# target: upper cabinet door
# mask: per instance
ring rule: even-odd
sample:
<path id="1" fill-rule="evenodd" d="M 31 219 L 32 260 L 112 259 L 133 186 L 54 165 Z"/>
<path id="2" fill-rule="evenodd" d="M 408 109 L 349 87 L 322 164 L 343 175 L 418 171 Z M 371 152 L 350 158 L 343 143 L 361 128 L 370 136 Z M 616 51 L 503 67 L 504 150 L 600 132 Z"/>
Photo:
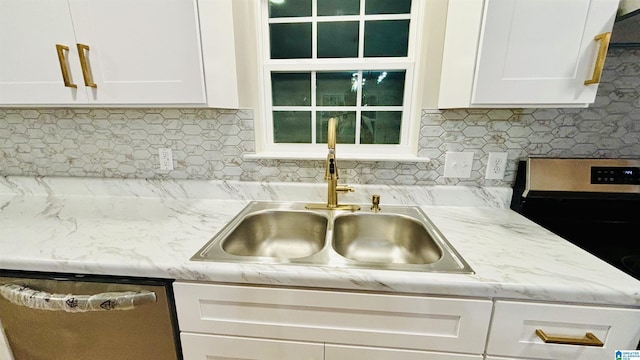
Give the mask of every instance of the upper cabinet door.
<path id="1" fill-rule="evenodd" d="M 123 0 L 96 1 L 92 0 L 0 0 L 0 105 L 68 105 L 75 106 L 180 105 L 207 106 L 206 98 L 198 12 L 196 0 Z"/>
<path id="2" fill-rule="evenodd" d="M 115 0 L 105 1 L 69 0 L 70 7 L 78 44 L 87 45 L 80 50 L 86 61 L 83 73 L 88 73 L 89 84 L 82 83 L 89 89 L 89 102 L 101 104 L 183 104 L 204 105 L 206 101 L 197 7 L 195 0 Z M 95 83 L 95 87 L 90 87 L 90 82 Z"/>
<path id="3" fill-rule="evenodd" d="M 75 37 L 67 0 L 0 0 L 0 104 L 65 104 L 88 101 L 85 86 L 81 86 L 82 74 L 72 70 L 80 68 Z M 63 66 L 67 70 L 68 86 L 64 85 L 62 70 Z M 60 45 L 59 51 L 55 45 Z"/>
<path id="4" fill-rule="evenodd" d="M 603 62 L 597 65 L 598 53 L 602 47 L 601 57 L 605 56 L 608 40 L 596 38 L 599 34 L 606 34 L 612 29 L 619 0 L 485 0 L 485 4 L 471 105 L 511 104 L 570 105 L 585 105 L 594 102 L 598 86 L 597 82 L 590 84 L 584 83 L 600 73 Z"/>

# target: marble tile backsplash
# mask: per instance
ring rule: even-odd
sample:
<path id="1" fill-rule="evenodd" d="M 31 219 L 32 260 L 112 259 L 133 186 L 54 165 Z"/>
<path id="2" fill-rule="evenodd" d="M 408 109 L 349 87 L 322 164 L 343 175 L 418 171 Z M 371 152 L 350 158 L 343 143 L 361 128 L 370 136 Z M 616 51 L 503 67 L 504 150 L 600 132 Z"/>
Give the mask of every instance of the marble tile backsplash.
<path id="1" fill-rule="evenodd" d="M 104 177 L 111 178 L 155 178 L 314 182 L 323 181 L 324 165 L 321 161 L 244 160 L 243 154 L 254 152 L 253 110 L 185 109 L 79 109 L 75 108 L 35 109 L 6 109 L 0 109 L 0 175 Z M 512 186 L 517 161 L 532 155 L 563 157 L 611 157 L 640 158 L 640 49 L 610 49 L 595 105 L 585 109 L 493 109 L 423 110 L 418 154 L 433 161 L 418 163 L 341 161 L 341 181 L 357 184 Z M 475 153 L 472 175 L 469 179 L 444 178 L 444 159 L 447 151 L 471 151 Z M 509 153 L 507 172 L 504 180 L 485 180 L 484 175 L 489 151 Z M 174 171 L 159 171 L 158 149 L 162 147 L 173 149 Z"/>

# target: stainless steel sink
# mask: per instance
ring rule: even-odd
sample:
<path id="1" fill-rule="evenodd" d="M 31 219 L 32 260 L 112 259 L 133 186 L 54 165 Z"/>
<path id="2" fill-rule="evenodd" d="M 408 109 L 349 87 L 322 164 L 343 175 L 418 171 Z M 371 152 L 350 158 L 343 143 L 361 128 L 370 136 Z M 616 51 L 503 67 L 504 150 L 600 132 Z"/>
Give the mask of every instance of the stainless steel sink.
<path id="1" fill-rule="evenodd" d="M 309 256 L 321 250 L 324 246 L 328 223 L 328 218 L 310 212 L 269 210 L 249 214 L 243 218 L 239 224 L 221 241 L 222 250 L 231 255 L 282 258 L 289 259 Z"/>
<path id="2" fill-rule="evenodd" d="M 443 251 L 422 223 L 403 215 L 394 214 L 364 213 L 354 213 L 356 214 L 342 215 L 335 218 L 332 245 L 337 253 L 351 260 L 387 264 L 428 264 L 435 263 L 443 257 Z"/>
<path id="3" fill-rule="evenodd" d="M 307 210 L 302 203 L 251 202 L 242 211 L 190 259 L 196 261 L 214 261 L 227 262 L 293 264 L 349 268 L 364 268 L 432 272 L 473 273 L 473 271 L 460 255 L 449 243 L 419 207 L 405 206 L 383 206 L 380 212 L 369 211 L 365 205 L 361 211 L 337 210 Z"/>

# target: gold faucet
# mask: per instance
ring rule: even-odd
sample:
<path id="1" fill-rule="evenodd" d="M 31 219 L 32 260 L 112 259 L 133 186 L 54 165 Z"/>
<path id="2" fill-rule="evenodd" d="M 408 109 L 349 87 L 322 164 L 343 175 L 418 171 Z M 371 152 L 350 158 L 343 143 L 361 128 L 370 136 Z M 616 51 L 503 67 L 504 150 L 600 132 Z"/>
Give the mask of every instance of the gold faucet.
<path id="1" fill-rule="evenodd" d="M 338 169 L 336 159 L 336 126 L 337 118 L 331 117 L 328 122 L 328 134 L 327 136 L 328 152 L 326 163 L 325 175 L 325 179 L 328 183 L 328 200 L 326 204 L 308 204 L 304 207 L 308 209 L 343 210 L 349 210 L 353 211 L 360 210 L 360 206 L 356 205 L 343 205 L 338 203 L 338 192 L 353 192 L 355 188 L 345 185 L 338 185 Z"/>

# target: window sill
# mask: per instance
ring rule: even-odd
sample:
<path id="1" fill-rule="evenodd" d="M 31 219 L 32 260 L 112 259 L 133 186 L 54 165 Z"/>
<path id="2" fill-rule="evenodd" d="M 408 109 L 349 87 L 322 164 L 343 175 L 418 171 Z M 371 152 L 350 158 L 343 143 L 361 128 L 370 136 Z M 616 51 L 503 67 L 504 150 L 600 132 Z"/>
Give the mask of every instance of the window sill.
<path id="1" fill-rule="evenodd" d="M 343 152 L 339 152 L 336 156 L 338 160 L 348 160 L 373 162 L 382 161 L 405 162 L 428 162 L 432 159 L 425 157 L 419 157 L 414 155 L 404 154 L 351 154 Z M 299 152 L 301 153 L 279 152 L 260 152 L 258 153 L 252 153 L 244 154 L 242 158 L 250 160 L 266 159 L 289 160 L 326 160 L 326 153 L 311 153 Z"/>

